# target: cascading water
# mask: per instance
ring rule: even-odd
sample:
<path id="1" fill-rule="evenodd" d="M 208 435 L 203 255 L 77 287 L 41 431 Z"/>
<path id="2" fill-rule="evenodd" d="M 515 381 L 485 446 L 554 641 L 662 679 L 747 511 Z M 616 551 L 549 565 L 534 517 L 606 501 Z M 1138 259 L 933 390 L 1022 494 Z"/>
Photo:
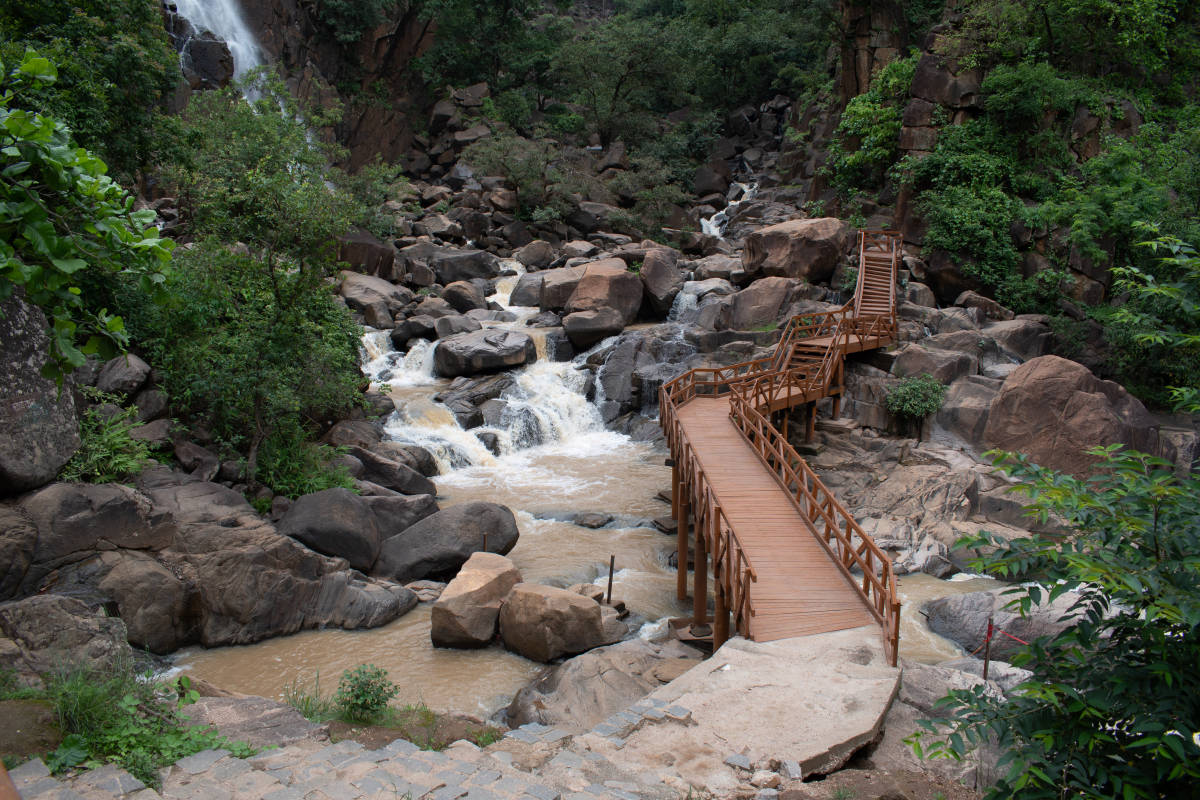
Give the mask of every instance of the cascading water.
<path id="1" fill-rule="evenodd" d="M 178 12 L 190 22 L 198 33 L 209 31 L 225 41 L 233 58 L 235 78 L 240 78 L 253 68 L 264 65 L 266 61 L 255 37 L 246 23 L 238 0 L 174 0 Z"/>
<path id="2" fill-rule="evenodd" d="M 734 183 L 732 191 L 741 192 L 738 200 L 729 203 L 726 208 L 707 218 L 700 220 L 702 233 L 722 239 L 726 227 L 740 205 L 757 195 L 758 184 L 748 184 Z"/>

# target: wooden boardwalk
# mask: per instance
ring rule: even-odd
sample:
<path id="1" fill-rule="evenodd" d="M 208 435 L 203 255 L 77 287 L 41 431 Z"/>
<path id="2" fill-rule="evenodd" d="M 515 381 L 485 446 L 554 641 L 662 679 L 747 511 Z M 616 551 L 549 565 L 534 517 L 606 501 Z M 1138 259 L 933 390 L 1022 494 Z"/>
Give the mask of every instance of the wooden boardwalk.
<path id="1" fill-rule="evenodd" d="M 815 535 L 797 507 L 731 421 L 728 397 L 694 399 L 679 410 L 679 419 L 696 450 L 697 457 L 730 524 L 738 533 L 749 561 L 756 565 L 763 565 L 753 589 L 754 616 L 750 620 L 750 639 L 765 641 L 864 626 L 875 622 L 860 594 Z"/>
<path id="2" fill-rule="evenodd" d="M 895 285 L 900 249 L 899 236 L 889 232 L 865 232 L 860 235 L 860 272 L 854 300 L 835 311 L 792 318 L 772 356 L 723 368 L 692 370 L 667 384 L 660 391 L 660 418 L 673 462 L 672 511 L 677 524 L 680 561 L 694 532 L 693 634 L 704 635 L 708 628 L 708 575 L 711 562 L 715 607 L 711 632 L 717 647 L 733 632 L 761 642 L 879 624 L 890 661 L 896 664 L 900 609 L 892 564 L 788 442 L 786 416 L 790 409 L 807 404 L 810 437 L 818 400 L 832 396 L 835 418 L 840 408 L 845 355 L 892 344 L 896 338 Z M 679 569 L 678 594 L 682 602 L 688 593 L 686 571 Z M 783 412 L 778 426 L 772 416 Z"/>

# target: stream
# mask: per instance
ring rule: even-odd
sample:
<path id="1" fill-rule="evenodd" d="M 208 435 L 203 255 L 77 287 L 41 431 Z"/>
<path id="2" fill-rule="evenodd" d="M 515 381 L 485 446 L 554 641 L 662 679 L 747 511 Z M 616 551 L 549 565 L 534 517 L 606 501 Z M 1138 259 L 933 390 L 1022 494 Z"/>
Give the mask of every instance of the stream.
<path id="1" fill-rule="evenodd" d="M 669 491 L 670 477 L 663 450 L 605 429 L 596 407 L 586 399 L 587 373 L 577 368 L 588 355 L 559 364 L 542 359 L 513 373 L 518 383 L 497 426 L 464 431 L 450 411 L 432 398 L 450 382 L 433 376 L 433 344 L 420 343 L 403 355 L 393 350 L 387 332 L 367 330 L 363 337 L 363 370 L 377 387 L 385 385 L 398 408 L 384 426 L 389 439 L 427 447 L 438 461 L 442 473 L 434 478 L 442 507 L 478 499 L 500 503 L 514 510 L 520 532 L 519 542 L 509 555 L 527 581 L 564 586 L 584 582 L 605 583 L 610 555 L 617 560 L 613 594 L 644 622 L 637 634 L 649 638 L 664 632 L 665 618 L 689 613 L 675 600 L 675 570 L 667 565 L 675 540 L 651 527 L 648 520 L 671 513 L 658 492 Z M 495 646 L 475 651 L 436 649 L 430 644 L 430 605 L 424 604 L 392 624 L 368 631 L 316 630 L 245 646 L 180 651 L 174 665 L 225 689 L 278 698 L 290 683 L 311 689 L 319 674 L 321 692 L 332 692 L 342 671 L 364 662 L 380 665 L 401 688 L 400 703 L 422 702 L 434 709 L 464 711 L 486 717 L 501 709 L 542 667 Z M 929 664 L 962 655 L 959 648 L 929 631 L 916 609 L 927 599 L 994 586 L 990 579 L 962 576 L 946 582 L 919 573 L 901 578 L 902 618 L 900 656 Z M 500 279 L 492 299 L 516 316 L 515 321 L 483 325 L 520 330 L 534 337 L 541 356 L 545 332 L 523 325 L 538 310 L 507 305 L 517 275 Z M 590 529 L 561 520 L 564 514 L 595 511 L 614 517 L 604 528 Z M 494 454 L 474 435 L 478 430 L 497 434 L 499 455 Z M 524 269 L 514 260 L 502 266 L 519 274 Z"/>

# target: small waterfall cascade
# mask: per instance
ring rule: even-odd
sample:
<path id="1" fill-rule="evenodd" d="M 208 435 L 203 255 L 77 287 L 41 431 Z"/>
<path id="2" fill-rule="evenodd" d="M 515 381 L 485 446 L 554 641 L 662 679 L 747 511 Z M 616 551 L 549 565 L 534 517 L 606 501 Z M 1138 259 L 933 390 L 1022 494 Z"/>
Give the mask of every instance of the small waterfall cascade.
<path id="1" fill-rule="evenodd" d="M 749 184 L 735 183 L 730 191 L 730 195 L 737 196 L 737 200 L 729 203 L 726 208 L 707 218 L 701 220 L 701 227 L 702 233 L 722 239 L 726 226 L 740 205 L 756 196 L 758 189 L 758 184 Z"/>
<path id="2" fill-rule="evenodd" d="M 240 78 L 252 69 L 266 64 L 266 60 L 258 43 L 245 20 L 238 0 L 174 0 L 178 13 L 187 19 L 198 33 L 208 30 L 226 42 L 234 61 L 234 78 Z"/>
<path id="3" fill-rule="evenodd" d="M 588 372 L 577 368 L 588 356 L 584 353 L 571 362 L 554 362 L 544 359 L 544 332 L 524 327 L 524 321 L 537 312 L 537 308 L 509 306 L 509 296 L 525 269 L 516 261 L 503 264 L 515 274 L 497 280 L 496 291 L 489 299 L 517 318 L 507 322 L 485 322 L 485 326 L 517 330 L 531 335 L 539 346 L 539 360 L 513 373 L 514 382 L 502 395 L 503 409 L 483 426 L 468 430 L 461 427 L 451 409 L 434 399 L 437 391 L 447 389 L 449 382 L 434 375 L 435 342 L 417 341 L 405 354 L 395 350 L 388 331 L 367 330 L 362 337 L 360 354 L 363 371 L 375 389 L 386 388 L 397 402 L 398 410 L 385 422 L 385 432 L 394 441 L 422 446 L 433 454 L 443 473 L 474 466 L 493 467 L 526 449 L 542 447 L 571 449 L 609 446 L 617 435 L 606 430 L 596 406 L 587 400 Z M 497 452 L 491 451 L 477 434 L 495 434 Z"/>

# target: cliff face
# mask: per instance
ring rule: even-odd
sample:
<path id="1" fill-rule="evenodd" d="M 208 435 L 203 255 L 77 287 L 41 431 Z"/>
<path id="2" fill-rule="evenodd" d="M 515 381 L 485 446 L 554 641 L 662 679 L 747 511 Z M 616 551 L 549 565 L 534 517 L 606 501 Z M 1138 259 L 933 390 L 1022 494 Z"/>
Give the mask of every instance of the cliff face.
<path id="1" fill-rule="evenodd" d="M 377 153 L 387 162 L 398 161 L 413 141 L 412 119 L 421 113 L 420 81 L 414 75 L 410 63 L 432 44 L 433 26 L 410 12 L 377 28 L 356 44 L 337 43 L 313 18 L 313 5 L 299 0 L 266 0 L 260 3 L 244 3 L 244 13 L 268 58 L 280 67 L 293 94 L 313 107 L 328 108 L 341 101 L 344 119 L 331 134 L 350 150 L 347 168 L 354 169 L 372 160 Z"/>

